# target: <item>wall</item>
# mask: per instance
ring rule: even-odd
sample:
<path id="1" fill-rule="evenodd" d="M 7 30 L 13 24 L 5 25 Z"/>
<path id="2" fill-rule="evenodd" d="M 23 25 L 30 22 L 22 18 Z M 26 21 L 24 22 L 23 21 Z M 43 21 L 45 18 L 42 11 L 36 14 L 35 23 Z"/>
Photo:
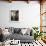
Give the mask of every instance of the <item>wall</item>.
<path id="1" fill-rule="evenodd" d="M 23 1 L 23 2 L 20 1 L 16 2 L 18 1 L 14 2 L 14 1 L 11 3 L 5 2 L 1 2 L 0 0 L 0 26 L 15 27 L 30 27 L 31 28 L 33 26 L 40 26 L 40 4 L 36 1 L 32 2 L 34 1 L 29 2 L 29 4 L 27 4 L 27 3 Z M 19 10 L 19 21 L 17 22 L 13 21 L 15 22 L 10 21 L 10 10 Z"/>

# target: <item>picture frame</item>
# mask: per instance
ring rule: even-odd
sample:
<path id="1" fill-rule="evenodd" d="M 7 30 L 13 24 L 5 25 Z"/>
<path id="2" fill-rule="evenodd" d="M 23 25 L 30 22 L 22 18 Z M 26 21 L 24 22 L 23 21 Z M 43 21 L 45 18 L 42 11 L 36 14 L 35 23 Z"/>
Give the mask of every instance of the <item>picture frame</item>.
<path id="1" fill-rule="evenodd" d="M 19 21 L 19 10 L 11 10 L 11 21 Z"/>

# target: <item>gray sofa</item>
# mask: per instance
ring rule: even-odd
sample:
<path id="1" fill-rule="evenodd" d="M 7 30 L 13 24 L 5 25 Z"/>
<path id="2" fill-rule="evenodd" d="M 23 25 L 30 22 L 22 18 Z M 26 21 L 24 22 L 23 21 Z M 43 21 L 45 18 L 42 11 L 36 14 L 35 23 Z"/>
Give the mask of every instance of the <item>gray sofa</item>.
<path id="1" fill-rule="evenodd" d="M 13 39 L 18 40 L 20 40 L 21 43 L 28 43 L 33 42 L 34 39 L 33 36 L 25 35 L 23 35 L 15 33 L 15 34 L 12 35 L 12 34 L 8 37 L 12 40 Z"/>
<path id="2" fill-rule="evenodd" d="M 33 42 L 34 38 L 32 35 L 32 29 L 29 36 L 28 33 L 27 33 L 23 35 L 21 32 L 21 30 L 22 28 L 13 28 L 9 28 L 9 32 L 12 33 L 8 36 L 4 38 L 6 39 L 10 38 L 10 40 L 16 39 L 14 40 L 20 40 L 21 43 L 28 43 Z M 25 29 L 27 28 L 23 28 L 24 29 Z"/>

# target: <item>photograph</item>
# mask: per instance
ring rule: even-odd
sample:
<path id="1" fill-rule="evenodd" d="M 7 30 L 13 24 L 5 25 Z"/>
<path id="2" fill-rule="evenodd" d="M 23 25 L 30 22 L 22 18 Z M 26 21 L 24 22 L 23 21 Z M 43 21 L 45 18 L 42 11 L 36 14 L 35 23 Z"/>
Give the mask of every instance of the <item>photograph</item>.
<path id="1" fill-rule="evenodd" d="M 11 10 L 11 21 L 19 21 L 19 10 Z"/>

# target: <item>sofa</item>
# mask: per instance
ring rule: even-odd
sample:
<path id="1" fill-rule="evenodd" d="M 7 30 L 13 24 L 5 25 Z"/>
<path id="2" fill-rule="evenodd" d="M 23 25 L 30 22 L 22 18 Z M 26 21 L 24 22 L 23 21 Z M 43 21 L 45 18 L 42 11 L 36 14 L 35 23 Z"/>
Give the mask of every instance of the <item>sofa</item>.
<path id="1" fill-rule="evenodd" d="M 12 39 L 16 40 L 20 40 L 21 43 L 29 43 L 33 42 L 34 38 L 32 34 L 33 31 L 31 29 L 27 28 L 19 28 L 9 27 L 8 32 L 10 32 L 10 35 L 8 36 L 4 36 L 4 40 L 11 39 L 9 40 L 14 40 Z"/>

